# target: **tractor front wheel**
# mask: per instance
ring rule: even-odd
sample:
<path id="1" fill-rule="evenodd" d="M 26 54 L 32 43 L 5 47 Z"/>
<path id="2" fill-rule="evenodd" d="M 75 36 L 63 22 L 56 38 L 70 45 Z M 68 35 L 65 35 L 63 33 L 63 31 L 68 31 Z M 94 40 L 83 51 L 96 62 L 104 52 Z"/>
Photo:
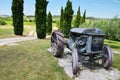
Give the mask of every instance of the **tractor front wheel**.
<path id="1" fill-rule="evenodd" d="M 103 48 L 103 61 L 102 59 L 103 63 L 103 67 L 106 69 L 109 69 L 112 65 L 113 58 L 113 54 L 111 48 L 108 46 L 107 46 Z"/>
<path id="2" fill-rule="evenodd" d="M 79 71 L 78 62 L 78 54 L 77 49 L 74 48 L 72 51 L 72 66 L 73 74 L 76 75 L 77 75 L 78 71 Z"/>

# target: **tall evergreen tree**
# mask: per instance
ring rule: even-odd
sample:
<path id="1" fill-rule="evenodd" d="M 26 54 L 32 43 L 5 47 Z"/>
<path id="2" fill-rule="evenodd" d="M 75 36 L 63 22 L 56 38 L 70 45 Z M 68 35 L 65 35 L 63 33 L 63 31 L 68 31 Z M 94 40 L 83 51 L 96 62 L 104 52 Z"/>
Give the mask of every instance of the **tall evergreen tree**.
<path id="1" fill-rule="evenodd" d="M 24 1 L 22 0 L 13 0 L 12 3 L 12 8 L 11 6 L 12 14 L 13 22 L 14 30 L 14 34 L 17 35 L 23 35 L 23 7 Z"/>
<path id="2" fill-rule="evenodd" d="M 42 39 L 46 37 L 46 10 L 48 2 L 45 0 L 36 0 L 35 8 L 36 6 L 35 10 L 36 8 L 35 13 L 36 28 L 37 36 L 39 39 Z"/>
<path id="3" fill-rule="evenodd" d="M 80 6 L 79 6 L 76 17 L 74 23 L 74 27 L 79 27 L 80 25 L 81 15 L 80 10 Z"/>
<path id="4" fill-rule="evenodd" d="M 63 7 L 61 7 L 61 11 L 60 22 L 60 29 L 63 33 L 64 26 L 63 25 L 63 18 L 64 20 L 63 12 Z"/>
<path id="5" fill-rule="evenodd" d="M 72 2 L 69 0 L 68 0 L 66 6 L 64 10 L 64 20 L 63 22 L 64 30 L 63 32 L 65 36 L 66 37 L 70 36 L 68 35 L 71 28 L 71 23 L 73 16 L 74 10 L 73 12 L 72 6 Z"/>
<path id="6" fill-rule="evenodd" d="M 52 16 L 51 12 L 49 12 L 47 18 L 47 32 L 49 35 L 52 31 Z"/>
<path id="7" fill-rule="evenodd" d="M 82 18 L 81 23 L 85 23 L 86 15 L 86 10 L 85 10 Z"/>

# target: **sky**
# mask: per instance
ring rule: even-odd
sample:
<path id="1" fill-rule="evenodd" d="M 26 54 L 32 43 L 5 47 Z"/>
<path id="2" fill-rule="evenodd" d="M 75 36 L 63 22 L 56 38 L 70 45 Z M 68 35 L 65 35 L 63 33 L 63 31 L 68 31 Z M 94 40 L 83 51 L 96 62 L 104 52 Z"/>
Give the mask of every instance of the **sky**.
<path id="1" fill-rule="evenodd" d="M 76 14 L 79 6 L 80 6 L 81 14 L 82 16 L 83 14 L 83 13 L 86 9 L 86 16 L 89 17 L 105 18 L 112 18 L 116 16 L 118 16 L 120 19 L 120 0 L 69 0 L 72 1 L 72 5 L 74 12 L 74 14 Z M 47 8 L 47 14 L 49 11 L 53 14 L 51 15 L 60 15 L 60 12 L 62 5 L 64 9 L 65 8 L 67 0 L 46 0 L 49 1 Z M 12 14 L 11 11 L 12 0 L 0 0 L 0 15 L 10 15 Z M 27 15 L 34 15 L 35 11 L 35 0 L 24 0 L 24 14 Z"/>

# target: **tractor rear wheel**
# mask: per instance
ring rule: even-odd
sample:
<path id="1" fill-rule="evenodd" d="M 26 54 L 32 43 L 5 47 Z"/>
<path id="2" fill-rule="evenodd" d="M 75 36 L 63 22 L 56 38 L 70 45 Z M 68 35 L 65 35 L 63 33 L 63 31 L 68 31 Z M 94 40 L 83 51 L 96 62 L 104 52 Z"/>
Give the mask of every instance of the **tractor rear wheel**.
<path id="1" fill-rule="evenodd" d="M 64 37 L 62 33 L 58 30 L 56 30 L 52 33 L 51 40 L 51 50 L 54 56 L 57 57 L 61 57 L 64 51 Z"/>

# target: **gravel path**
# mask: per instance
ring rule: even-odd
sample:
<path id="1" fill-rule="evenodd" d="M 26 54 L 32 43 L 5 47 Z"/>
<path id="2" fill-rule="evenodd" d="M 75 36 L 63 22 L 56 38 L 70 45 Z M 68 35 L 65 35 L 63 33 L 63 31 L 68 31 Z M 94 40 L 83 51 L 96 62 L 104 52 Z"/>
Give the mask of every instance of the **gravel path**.
<path id="1" fill-rule="evenodd" d="M 120 80 L 120 71 L 116 70 L 118 69 L 111 68 L 111 70 L 107 70 L 100 66 L 96 66 L 95 68 L 95 66 L 91 68 L 86 67 L 82 65 L 79 63 L 80 68 L 81 70 L 80 69 L 80 73 L 77 78 L 76 76 L 75 79 L 76 80 Z M 64 68 L 65 71 L 68 76 L 72 78 L 73 77 L 74 77 L 72 72 L 72 68 L 70 51 L 67 49 L 66 48 L 64 54 L 62 58 L 57 58 L 58 62 L 59 65 Z M 51 52 L 51 50 L 49 47 L 48 51 Z"/>
<path id="2" fill-rule="evenodd" d="M 31 40 L 38 39 L 35 37 L 21 37 L 17 38 L 8 38 L 0 39 L 0 46 L 8 45 L 18 42 L 22 41 Z"/>

